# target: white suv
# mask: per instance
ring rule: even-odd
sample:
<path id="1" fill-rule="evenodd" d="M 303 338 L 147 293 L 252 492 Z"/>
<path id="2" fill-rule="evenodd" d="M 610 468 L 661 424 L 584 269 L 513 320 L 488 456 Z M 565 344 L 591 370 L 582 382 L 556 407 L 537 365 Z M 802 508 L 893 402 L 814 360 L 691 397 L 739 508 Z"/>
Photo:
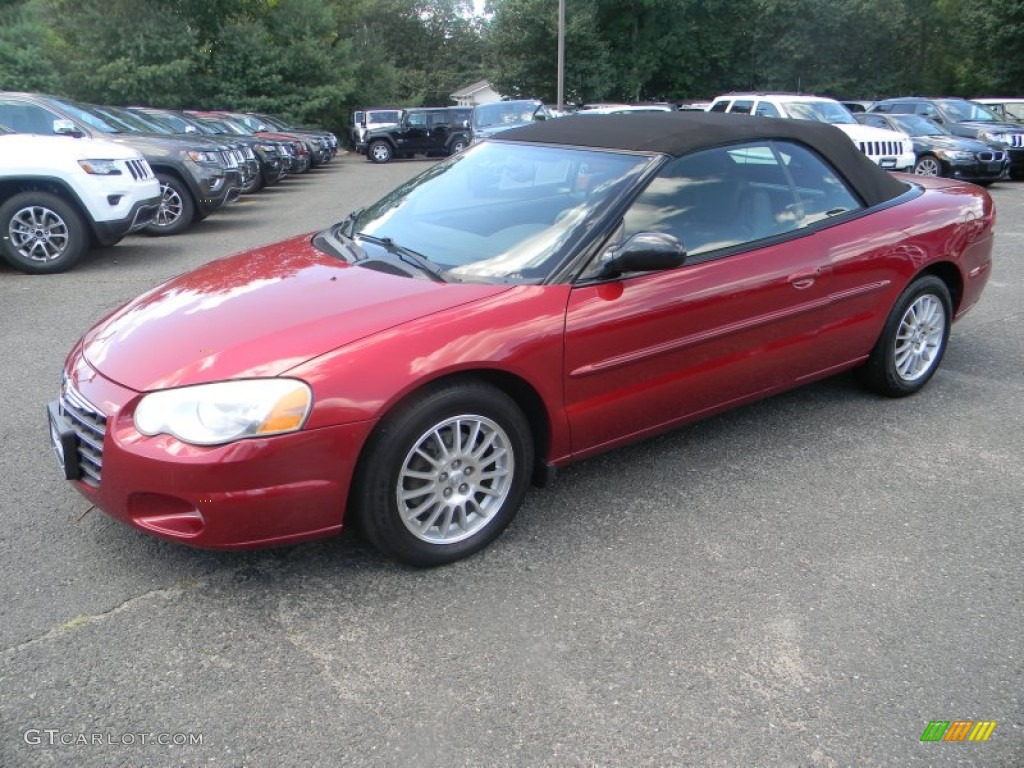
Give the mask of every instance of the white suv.
<path id="1" fill-rule="evenodd" d="M 12 133 L 0 125 L 0 255 L 14 267 L 25 272 L 39 274 L 64 271 L 74 265 L 92 244 L 112 245 L 129 232 L 140 230 L 149 222 L 161 201 L 160 184 L 142 155 L 132 148 L 111 142 L 84 138 Z"/>
<path id="2" fill-rule="evenodd" d="M 863 153 L 879 166 L 886 169 L 904 171 L 912 169 L 916 161 L 912 140 L 903 133 L 861 125 L 853 117 L 848 110 L 835 100 L 823 97 L 787 94 L 731 93 L 714 98 L 707 111 L 750 114 L 759 116 L 814 120 L 832 124 L 845 132 Z"/>

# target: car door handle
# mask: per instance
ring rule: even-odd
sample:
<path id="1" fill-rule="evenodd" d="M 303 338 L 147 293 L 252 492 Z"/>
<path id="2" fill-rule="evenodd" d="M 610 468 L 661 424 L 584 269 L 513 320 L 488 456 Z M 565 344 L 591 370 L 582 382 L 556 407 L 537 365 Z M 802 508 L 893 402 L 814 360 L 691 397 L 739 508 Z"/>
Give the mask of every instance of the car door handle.
<path id="1" fill-rule="evenodd" d="M 812 271 L 797 273 L 789 276 L 788 281 L 795 289 L 802 290 L 806 289 L 812 286 L 819 275 L 821 270 L 817 268 Z"/>

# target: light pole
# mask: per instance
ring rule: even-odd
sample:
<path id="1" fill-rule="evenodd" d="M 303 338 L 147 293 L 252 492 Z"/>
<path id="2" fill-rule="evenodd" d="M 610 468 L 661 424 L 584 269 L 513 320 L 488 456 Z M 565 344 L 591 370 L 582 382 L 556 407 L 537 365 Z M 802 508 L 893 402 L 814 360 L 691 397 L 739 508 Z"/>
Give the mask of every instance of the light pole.
<path id="1" fill-rule="evenodd" d="M 560 113 L 563 109 L 564 93 L 565 48 L 565 0 L 559 0 L 558 11 L 558 36 L 557 59 L 557 109 Z"/>

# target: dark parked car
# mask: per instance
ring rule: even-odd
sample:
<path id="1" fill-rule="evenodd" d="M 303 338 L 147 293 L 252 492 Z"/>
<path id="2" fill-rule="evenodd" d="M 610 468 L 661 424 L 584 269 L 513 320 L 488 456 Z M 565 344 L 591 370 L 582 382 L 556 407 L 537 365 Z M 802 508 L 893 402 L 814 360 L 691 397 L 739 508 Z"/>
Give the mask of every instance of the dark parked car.
<path id="1" fill-rule="evenodd" d="M 910 184 L 874 166 L 836 127 L 815 122 L 689 112 L 554 120 L 505 132 L 437 165 L 329 229 L 217 261 L 156 287 L 100 321 L 69 353 L 59 399 L 49 404 L 49 431 L 64 474 L 95 505 L 119 520 L 162 538 L 201 547 L 234 548 L 277 545 L 336 533 L 354 517 L 375 546 L 417 566 L 449 563 L 485 547 L 510 523 L 530 483 L 548 483 L 558 467 L 720 411 L 854 368 L 872 390 L 897 398 L 918 392 L 938 370 L 953 324 L 978 302 L 991 271 L 994 206 L 984 188 L 925 176 Z"/>
<path id="2" fill-rule="evenodd" d="M 411 157 L 418 154 L 429 155 L 447 155 L 459 153 L 469 145 L 469 121 L 471 109 L 463 107 L 419 108 L 402 110 L 398 123 L 367 130 L 357 149 L 375 163 L 386 163 L 396 156 Z"/>
<path id="3" fill-rule="evenodd" d="M 209 136 L 200 132 L 180 133 L 149 116 L 126 108 L 111 106 L 87 105 L 91 111 L 121 129 L 136 133 L 202 140 L 209 142 L 210 147 L 220 152 L 228 168 L 238 173 L 240 191 L 244 193 L 251 187 L 252 181 L 258 172 L 258 165 L 252 153 L 241 143 L 234 140 Z"/>
<path id="4" fill-rule="evenodd" d="M 903 132 L 912 137 L 916 159 L 913 171 L 917 175 L 950 177 L 987 185 L 1009 175 L 1009 158 L 1007 152 L 998 146 L 975 139 L 956 136 L 945 128 L 922 116 L 876 113 L 855 115 L 857 120 L 866 125 Z"/>
<path id="5" fill-rule="evenodd" d="M 976 138 L 999 147 L 1008 153 L 1010 161 L 1010 172 L 1013 177 L 1024 177 L 1024 127 L 1017 123 L 1008 123 L 983 105 L 960 98 L 935 98 L 904 97 L 878 101 L 870 111 L 886 114 L 914 114 L 925 117 L 949 129 L 953 134 L 969 138 Z"/>
<path id="6" fill-rule="evenodd" d="M 290 153 L 289 173 L 301 174 L 307 172 L 312 166 L 311 144 L 307 137 L 294 134 L 274 131 L 260 121 L 254 119 L 242 113 L 219 112 L 188 110 L 184 110 L 185 115 L 202 119 L 228 119 L 240 125 L 252 135 L 257 137 L 285 143 L 290 147 Z M 250 125 L 252 124 L 268 130 L 257 130 Z"/>
<path id="7" fill-rule="evenodd" d="M 336 136 L 332 133 L 313 128 L 293 125 L 275 116 L 255 113 L 228 113 L 234 118 L 255 132 L 260 133 L 270 133 L 274 132 L 287 134 L 299 137 L 306 141 L 310 154 L 311 167 L 317 167 L 326 163 L 335 156 L 338 144 Z"/>
<path id="8" fill-rule="evenodd" d="M 227 120 L 217 121 L 208 121 L 173 110 L 138 107 L 131 107 L 130 111 L 177 134 L 196 134 L 215 137 L 241 148 L 247 163 L 252 164 L 252 172 L 242 186 L 242 193 L 251 193 L 276 183 L 287 174 L 287 153 L 282 150 L 281 143 L 256 137 L 241 127 L 233 129 Z"/>
<path id="9" fill-rule="evenodd" d="M 195 220 L 204 218 L 228 202 L 236 200 L 240 193 L 240 173 L 229 166 L 228 161 L 218 144 L 201 137 L 177 137 L 135 133 L 117 125 L 88 107 L 68 99 L 23 93 L 3 93 L 0 105 L 0 122 L 18 124 L 20 120 L 35 126 L 34 133 L 53 133 L 54 120 L 71 121 L 68 134 L 115 141 L 136 149 L 145 157 L 161 185 L 162 199 L 158 210 L 144 231 L 153 234 L 174 234 L 184 230 Z"/>

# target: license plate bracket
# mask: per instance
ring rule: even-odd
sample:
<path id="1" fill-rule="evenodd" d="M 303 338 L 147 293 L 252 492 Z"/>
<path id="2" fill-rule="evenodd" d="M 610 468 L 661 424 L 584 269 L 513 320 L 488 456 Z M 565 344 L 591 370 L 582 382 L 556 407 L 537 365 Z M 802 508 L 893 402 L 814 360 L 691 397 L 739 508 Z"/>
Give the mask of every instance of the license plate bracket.
<path id="1" fill-rule="evenodd" d="M 69 480 L 80 480 L 81 474 L 78 453 L 78 442 L 76 434 L 67 420 L 61 413 L 57 401 L 51 401 L 47 406 L 48 430 L 52 449 L 65 478 Z"/>

